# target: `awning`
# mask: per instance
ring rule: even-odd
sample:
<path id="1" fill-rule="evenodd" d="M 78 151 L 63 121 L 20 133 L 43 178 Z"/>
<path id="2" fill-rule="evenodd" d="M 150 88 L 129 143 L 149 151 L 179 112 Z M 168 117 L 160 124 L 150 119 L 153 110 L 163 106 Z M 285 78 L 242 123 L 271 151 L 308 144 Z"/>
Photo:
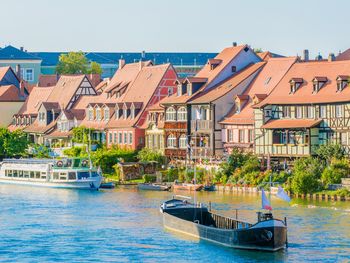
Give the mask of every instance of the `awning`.
<path id="1" fill-rule="evenodd" d="M 280 119 L 278 120 L 271 120 L 262 126 L 261 128 L 268 129 L 284 129 L 303 128 L 310 128 L 315 127 L 320 124 L 323 120 L 315 120 L 309 119 L 311 120 L 305 119 Z"/>

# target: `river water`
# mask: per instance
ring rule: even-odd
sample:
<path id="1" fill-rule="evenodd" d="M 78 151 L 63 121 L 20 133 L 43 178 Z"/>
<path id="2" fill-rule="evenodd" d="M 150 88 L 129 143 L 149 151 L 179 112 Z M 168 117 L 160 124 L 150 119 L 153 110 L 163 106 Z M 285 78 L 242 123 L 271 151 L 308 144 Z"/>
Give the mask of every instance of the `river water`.
<path id="1" fill-rule="evenodd" d="M 135 188 L 117 188 L 113 190 L 87 191 L 41 188 L 0 184 L 0 262 L 7 262 L 174 262 L 262 262 L 308 262 L 312 261 L 325 262 L 350 262 L 350 202 L 308 202 L 301 200 L 293 200 L 290 206 L 282 201 L 272 198 L 274 216 L 282 218 L 287 215 L 289 228 L 289 249 L 274 253 L 230 249 L 163 230 L 158 207 L 162 201 L 172 197 L 172 193 L 162 192 L 139 191 Z M 251 220 L 255 220 L 255 212 L 260 206 L 260 197 L 254 194 L 213 193 L 198 193 L 197 198 L 203 202 L 212 201 L 212 207 L 224 215 L 235 216 L 234 208 L 242 209 L 237 217 Z"/>

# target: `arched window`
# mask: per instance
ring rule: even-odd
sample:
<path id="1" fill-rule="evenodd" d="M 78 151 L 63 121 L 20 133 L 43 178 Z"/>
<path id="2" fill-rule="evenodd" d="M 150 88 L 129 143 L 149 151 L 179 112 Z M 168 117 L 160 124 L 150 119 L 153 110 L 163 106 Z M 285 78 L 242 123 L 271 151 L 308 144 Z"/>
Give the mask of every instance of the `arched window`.
<path id="1" fill-rule="evenodd" d="M 99 122 L 101 119 L 101 110 L 98 106 L 96 109 L 96 118 Z"/>
<path id="2" fill-rule="evenodd" d="M 182 134 L 179 139 L 179 148 L 184 149 L 186 148 L 187 142 L 186 135 Z"/>
<path id="3" fill-rule="evenodd" d="M 176 111 L 173 107 L 169 107 L 166 111 L 166 120 L 169 121 L 176 121 Z"/>
<path id="4" fill-rule="evenodd" d="M 180 107 L 178 110 L 177 116 L 177 120 L 180 121 L 186 121 L 187 119 L 187 109 L 184 107 Z"/>
<path id="5" fill-rule="evenodd" d="M 106 121 L 110 120 L 109 119 L 110 112 L 108 107 L 105 107 L 104 110 L 104 120 Z"/>
<path id="6" fill-rule="evenodd" d="M 171 134 L 170 134 L 167 139 L 167 148 L 176 148 L 176 139 L 175 135 Z"/>

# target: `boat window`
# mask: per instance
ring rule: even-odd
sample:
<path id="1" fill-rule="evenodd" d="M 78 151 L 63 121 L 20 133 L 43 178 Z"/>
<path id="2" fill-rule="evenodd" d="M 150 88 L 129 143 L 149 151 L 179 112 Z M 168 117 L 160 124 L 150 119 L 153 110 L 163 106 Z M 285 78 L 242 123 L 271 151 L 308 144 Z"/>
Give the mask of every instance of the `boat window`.
<path id="1" fill-rule="evenodd" d="M 59 176 L 59 179 L 62 180 L 67 180 L 67 173 L 61 172 Z"/>
<path id="2" fill-rule="evenodd" d="M 91 177 L 97 177 L 100 175 L 95 171 L 93 172 L 91 172 Z"/>
<path id="3" fill-rule="evenodd" d="M 23 178 L 23 171 L 18 171 L 18 176 L 19 178 Z"/>
<path id="4" fill-rule="evenodd" d="M 25 171 L 23 172 L 24 178 L 29 178 L 29 171 Z"/>
<path id="5" fill-rule="evenodd" d="M 41 179 L 46 179 L 46 172 L 41 172 Z"/>
<path id="6" fill-rule="evenodd" d="M 39 179 L 40 177 L 40 172 L 38 171 L 36 172 L 35 173 L 35 178 Z"/>
<path id="7" fill-rule="evenodd" d="M 12 170 L 6 170 L 5 176 L 12 177 Z"/>
<path id="8" fill-rule="evenodd" d="M 18 177 L 18 171 L 17 170 L 13 170 L 13 177 Z"/>
<path id="9" fill-rule="evenodd" d="M 35 175 L 33 170 L 32 172 L 31 170 L 30 174 L 30 178 L 34 178 L 34 174 Z"/>
<path id="10" fill-rule="evenodd" d="M 76 173 L 74 172 L 69 172 L 68 175 L 68 179 L 71 180 L 75 180 L 76 178 Z"/>
<path id="11" fill-rule="evenodd" d="M 85 172 L 80 172 L 76 173 L 78 174 L 78 179 L 89 178 L 90 176 L 88 171 L 83 171 Z"/>

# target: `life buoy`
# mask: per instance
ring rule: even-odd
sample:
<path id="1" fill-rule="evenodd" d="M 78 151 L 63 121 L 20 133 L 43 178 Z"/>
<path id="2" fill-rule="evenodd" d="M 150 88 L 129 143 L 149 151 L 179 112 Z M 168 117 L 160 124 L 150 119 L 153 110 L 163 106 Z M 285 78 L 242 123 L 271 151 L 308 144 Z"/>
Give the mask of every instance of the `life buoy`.
<path id="1" fill-rule="evenodd" d="M 88 165 L 88 160 L 83 160 L 82 162 L 82 166 L 85 167 Z"/>
<path id="2" fill-rule="evenodd" d="M 56 167 L 62 167 L 63 166 L 63 162 L 61 161 L 57 161 L 56 165 L 58 166 Z"/>

